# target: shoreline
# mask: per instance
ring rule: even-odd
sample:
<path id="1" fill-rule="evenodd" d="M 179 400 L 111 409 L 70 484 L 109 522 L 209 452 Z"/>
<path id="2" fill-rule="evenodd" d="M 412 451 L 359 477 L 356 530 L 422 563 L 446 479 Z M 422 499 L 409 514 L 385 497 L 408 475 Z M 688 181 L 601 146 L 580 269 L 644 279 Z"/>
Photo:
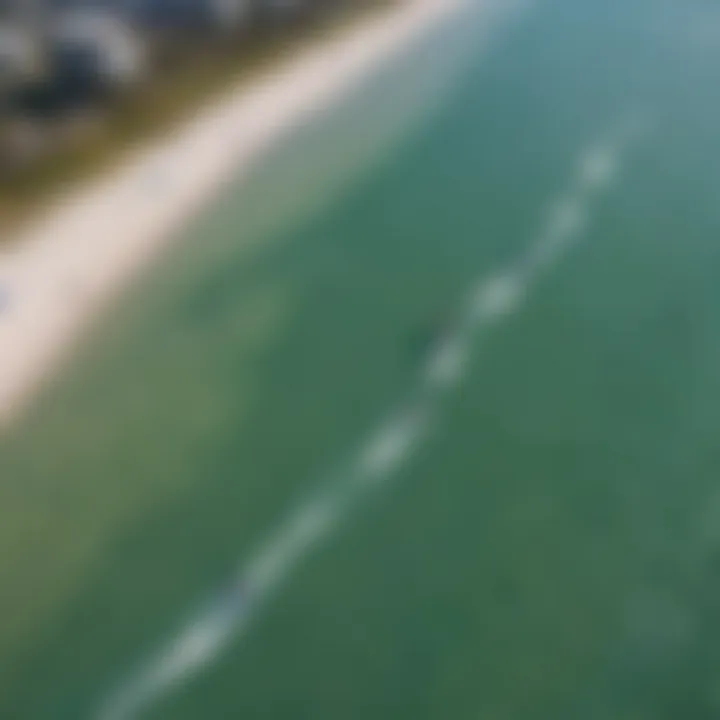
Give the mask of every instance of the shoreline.
<path id="1" fill-rule="evenodd" d="M 170 135 L 136 151 L 110 172 L 71 192 L 29 227 L 22 228 L 0 253 L 0 287 L 4 306 L 0 315 L 0 432 L 7 430 L 26 410 L 47 381 L 58 372 L 84 330 L 139 272 L 151 264 L 191 219 L 208 207 L 226 182 L 243 179 L 263 153 L 292 130 L 326 108 L 393 55 L 456 10 L 462 0 L 406 0 L 398 6 L 375 15 L 269 69 L 257 79 L 226 94 L 171 131 Z"/>

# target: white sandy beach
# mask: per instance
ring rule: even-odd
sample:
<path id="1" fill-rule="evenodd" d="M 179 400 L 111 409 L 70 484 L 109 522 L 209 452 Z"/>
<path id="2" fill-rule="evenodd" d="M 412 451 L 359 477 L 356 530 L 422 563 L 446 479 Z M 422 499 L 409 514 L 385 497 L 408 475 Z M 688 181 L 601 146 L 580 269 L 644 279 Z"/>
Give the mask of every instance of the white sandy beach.
<path id="1" fill-rule="evenodd" d="M 251 85 L 244 84 L 207 108 L 161 142 L 139 150 L 110 173 L 74 190 L 9 242 L 0 260 L 0 286 L 10 297 L 0 316 L 0 429 L 5 429 L 27 408 L 47 378 L 56 372 L 81 334 L 129 279 L 156 257 L 192 216 L 208 203 L 227 180 L 241 178 L 261 154 L 282 135 L 340 96 L 361 78 L 454 11 L 463 0 L 407 0 L 396 7 L 365 20 L 334 37 L 320 42 L 261 76 Z"/>

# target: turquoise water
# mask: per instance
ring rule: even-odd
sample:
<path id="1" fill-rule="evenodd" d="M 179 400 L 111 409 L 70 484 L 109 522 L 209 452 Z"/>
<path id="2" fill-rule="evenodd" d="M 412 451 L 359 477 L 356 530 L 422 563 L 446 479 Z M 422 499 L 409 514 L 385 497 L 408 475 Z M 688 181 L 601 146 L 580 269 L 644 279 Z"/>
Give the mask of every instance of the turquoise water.
<path id="1" fill-rule="evenodd" d="M 428 382 L 413 341 L 439 318 L 466 312 L 468 293 L 495 277 L 494 318 L 464 336 L 467 361 L 457 369 L 456 385 L 422 398 L 430 421 L 378 488 L 337 507 L 333 527 L 291 562 L 281 584 L 260 602 L 245 631 L 198 674 L 156 698 L 141 717 L 187 720 L 244 717 L 282 718 L 704 719 L 720 714 L 717 663 L 720 519 L 715 431 L 720 417 L 720 296 L 716 269 L 718 96 L 713 84 L 720 53 L 720 8 L 708 2 L 541 1 L 508 16 L 471 11 L 278 148 L 243 186 L 231 187 L 93 333 L 73 363 L 3 446 L 0 458 L 0 717 L 24 720 L 91 718 L 135 678 L 167 640 L 200 616 L 244 561 L 252 561 L 320 488 L 347 487 L 368 442 Z M 590 151 L 605 160 L 602 192 L 585 192 L 580 179 Z M 556 225 L 569 215 L 585 224 L 562 235 Z M 543 271 L 527 259 L 551 247 Z M 564 244 L 547 245 L 548 227 L 564 238 Z"/>

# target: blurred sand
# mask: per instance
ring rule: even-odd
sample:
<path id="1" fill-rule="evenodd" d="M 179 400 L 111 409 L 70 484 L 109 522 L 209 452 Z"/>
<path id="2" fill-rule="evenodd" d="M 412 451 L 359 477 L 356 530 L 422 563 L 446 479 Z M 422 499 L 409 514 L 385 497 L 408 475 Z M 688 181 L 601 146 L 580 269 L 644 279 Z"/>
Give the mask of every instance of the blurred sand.
<path id="1" fill-rule="evenodd" d="M 16 237 L 9 240 L 0 258 L 0 289 L 6 302 L 0 308 L 0 428 L 6 428 L 30 402 L 45 380 L 55 372 L 82 331 L 107 303 L 138 271 L 152 261 L 177 232 L 228 180 L 242 177 L 261 153 L 291 128 L 304 122 L 379 64 L 456 9 L 463 0 L 407 0 L 391 10 L 365 20 L 334 38 L 325 40 L 228 95 L 151 148 L 140 149 L 119 169 L 69 193 Z"/>

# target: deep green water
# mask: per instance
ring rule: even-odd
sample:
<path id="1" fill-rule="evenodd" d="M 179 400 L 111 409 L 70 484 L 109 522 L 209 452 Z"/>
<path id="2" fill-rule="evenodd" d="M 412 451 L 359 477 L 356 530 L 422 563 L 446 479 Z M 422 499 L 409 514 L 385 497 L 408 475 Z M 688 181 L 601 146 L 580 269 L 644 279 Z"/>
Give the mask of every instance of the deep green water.
<path id="1" fill-rule="evenodd" d="M 720 716 L 720 450 L 720 378 L 719 121 L 720 5 L 706 0 L 547 0 L 505 19 L 474 10 L 409 54 L 326 115 L 296 133 L 258 167 L 249 183 L 229 188 L 157 267 L 141 278 L 0 450 L 0 719 L 9 720 L 93 719 L 101 702 L 225 583 L 232 573 L 333 470 L 352 458 L 369 434 L 419 381 L 409 345 L 438 314 L 453 313 L 481 277 L 515 265 L 535 243 L 552 207 L 573 185 L 580 157 L 636 117 L 645 129 L 619 156 L 620 170 L 604 193 L 586 204 L 586 229 L 528 289 L 522 303 L 476 340 L 462 382 L 436 406 L 432 428 L 381 491 L 342 517 L 338 527 L 295 567 L 243 636 L 216 661 L 143 715 L 158 720 L 224 720 L 228 718 L 434 720 L 706 720 Z"/>

